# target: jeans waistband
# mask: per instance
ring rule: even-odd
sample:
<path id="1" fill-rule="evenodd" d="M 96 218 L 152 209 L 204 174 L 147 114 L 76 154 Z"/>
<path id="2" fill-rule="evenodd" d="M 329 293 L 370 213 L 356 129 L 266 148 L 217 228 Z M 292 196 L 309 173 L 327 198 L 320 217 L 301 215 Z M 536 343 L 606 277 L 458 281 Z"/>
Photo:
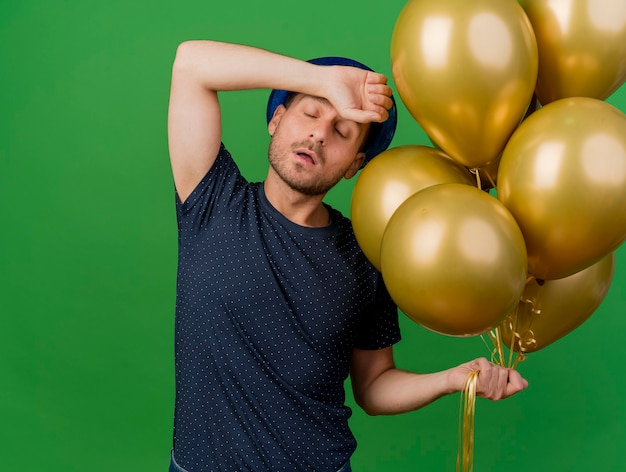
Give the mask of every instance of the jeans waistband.
<path id="1" fill-rule="evenodd" d="M 171 457 L 170 461 L 169 472 L 187 472 L 187 471 L 178 465 L 175 460 L 173 449 L 171 452 Z M 350 461 L 348 461 L 345 465 L 340 468 L 337 472 L 351 472 L 352 470 L 350 465 Z"/>

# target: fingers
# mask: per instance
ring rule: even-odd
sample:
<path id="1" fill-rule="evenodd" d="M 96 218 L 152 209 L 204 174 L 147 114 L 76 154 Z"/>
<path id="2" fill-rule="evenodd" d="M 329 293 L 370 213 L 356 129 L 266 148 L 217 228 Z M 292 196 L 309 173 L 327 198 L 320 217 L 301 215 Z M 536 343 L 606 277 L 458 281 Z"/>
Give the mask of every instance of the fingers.
<path id="1" fill-rule="evenodd" d="M 369 84 L 368 83 L 367 88 L 368 93 L 378 95 L 389 97 L 392 95 L 392 88 L 385 84 Z"/>
<path id="2" fill-rule="evenodd" d="M 369 84 L 381 84 L 386 85 L 388 81 L 387 77 L 383 74 L 378 73 L 374 72 L 369 72 L 366 78 L 366 82 Z"/>
<path id="3" fill-rule="evenodd" d="M 360 123 L 377 122 L 385 122 L 389 116 L 388 110 L 393 106 L 392 95 L 392 89 L 387 84 L 387 79 L 385 75 L 352 67 L 338 67 L 334 69 L 328 68 L 334 73 L 339 74 L 339 81 L 342 86 L 334 88 L 331 95 L 326 97 L 340 113 L 343 117 Z"/>
<path id="4" fill-rule="evenodd" d="M 518 372 L 514 370 L 510 370 L 509 372 L 507 388 L 506 396 L 512 395 L 528 387 L 528 381 L 522 377 Z"/>
<path id="5" fill-rule="evenodd" d="M 373 113 L 371 116 L 371 120 L 369 121 L 376 122 L 383 122 L 387 120 L 389 115 L 388 112 L 387 108 L 380 106 L 372 106 L 374 107 L 369 107 L 371 112 Z"/>
<path id="6" fill-rule="evenodd" d="M 368 100 L 370 104 L 383 108 L 386 110 L 388 110 L 392 107 L 393 103 L 390 97 L 386 95 L 378 94 L 368 94 Z"/>
<path id="7" fill-rule="evenodd" d="M 386 108 L 375 106 L 370 106 L 367 110 L 355 109 L 350 109 L 346 110 L 341 114 L 344 118 L 360 123 L 380 122 L 384 122 L 388 117 L 388 112 Z"/>
<path id="8" fill-rule="evenodd" d="M 493 400 L 498 400 L 503 399 L 515 394 L 528 387 L 528 382 L 515 370 L 498 366 L 490 362 L 483 358 L 474 361 L 469 365 L 474 369 L 480 371 L 478 378 L 477 393 L 479 396 Z"/>
<path id="9" fill-rule="evenodd" d="M 388 109 L 391 108 L 393 102 L 391 101 L 392 89 L 388 85 L 384 84 L 371 84 L 367 86 L 367 91 L 368 97 L 371 101 L 384 107 Z"/>
<path id="10" fill-rule="evenodd" d="M 363 99 L 362 103 L 357 107 L 336 108 L 340 111 L 342 117 L 359 123 L 379 122 L 383 122 L 387 120 L 389 116 L 388 110 L 390 109 L 393 103 L 389 97 L 385 95 L 375 94 L 368 94 Z"/>
<path id="11" fill-rule="evenodd" d="M 392 99 L 390 98 L 392 93 L 391 88 L 384 84 L 377 84 L 375 85 L 369 85 L 367 89 L 367 99 L 365 103 L 364 110 L 376 113 L 376 116 L 372 115 L 373 119 L 370 121 L 383 122 L 389 117 L 388 111 L 393 105 Z"/>

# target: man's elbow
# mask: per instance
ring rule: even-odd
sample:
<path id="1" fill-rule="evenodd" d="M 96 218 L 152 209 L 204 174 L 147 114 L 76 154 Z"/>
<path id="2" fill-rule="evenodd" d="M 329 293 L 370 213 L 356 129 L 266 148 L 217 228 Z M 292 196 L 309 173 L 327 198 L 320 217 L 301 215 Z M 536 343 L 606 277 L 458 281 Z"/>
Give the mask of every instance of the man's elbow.
<path id="1" fill-rule="evenodd" d="M 386 414 L 372 399 L 368 398 L 367 395 L 354 393 L 355 403 L 369 416 L 378 416 Z"/>
<path id="2" fill-rule="evenodd" d="M 186 41 L 179 44 L 177 48 L 174 60 L 173 67 L 173 71 L 179 73 L 184 71 L 188 69 L 193 63 L 192 59 L 194 46 L 194 41 Z"/>

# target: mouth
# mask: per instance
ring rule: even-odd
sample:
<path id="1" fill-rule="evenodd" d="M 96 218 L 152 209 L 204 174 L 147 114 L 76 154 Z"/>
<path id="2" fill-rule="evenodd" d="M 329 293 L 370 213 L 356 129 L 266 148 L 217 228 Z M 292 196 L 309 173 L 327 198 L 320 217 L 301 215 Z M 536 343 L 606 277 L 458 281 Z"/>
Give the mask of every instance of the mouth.
<path id="1" fill-rule="evenodd" d="M 302 161 L 310 165 L 316 165 L 317 161 L 317 157 L 315 152 L 311 150 L 303 148 L 293 150 L 294 154 Z"/>

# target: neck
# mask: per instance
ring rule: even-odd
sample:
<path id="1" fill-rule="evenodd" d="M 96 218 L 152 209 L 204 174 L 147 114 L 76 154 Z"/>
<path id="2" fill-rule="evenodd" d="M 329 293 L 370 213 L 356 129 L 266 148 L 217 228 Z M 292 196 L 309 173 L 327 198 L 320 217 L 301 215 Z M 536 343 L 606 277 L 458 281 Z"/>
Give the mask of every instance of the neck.
<path id="1" fill-rule="evenodd" d="M 271 179 L 267 179 L 264 183 L 264 189 L 266 197 L 271 204 L 275 208 L 284 216 L 291 221 L 301 226 L 310 227 L 322 227 L 330 224 L 330 216 L 328 210 L 322 203 L 324 195 L 309 196 L 296 191 L 285 185 L 280 185 L 276 183 Z"/>

